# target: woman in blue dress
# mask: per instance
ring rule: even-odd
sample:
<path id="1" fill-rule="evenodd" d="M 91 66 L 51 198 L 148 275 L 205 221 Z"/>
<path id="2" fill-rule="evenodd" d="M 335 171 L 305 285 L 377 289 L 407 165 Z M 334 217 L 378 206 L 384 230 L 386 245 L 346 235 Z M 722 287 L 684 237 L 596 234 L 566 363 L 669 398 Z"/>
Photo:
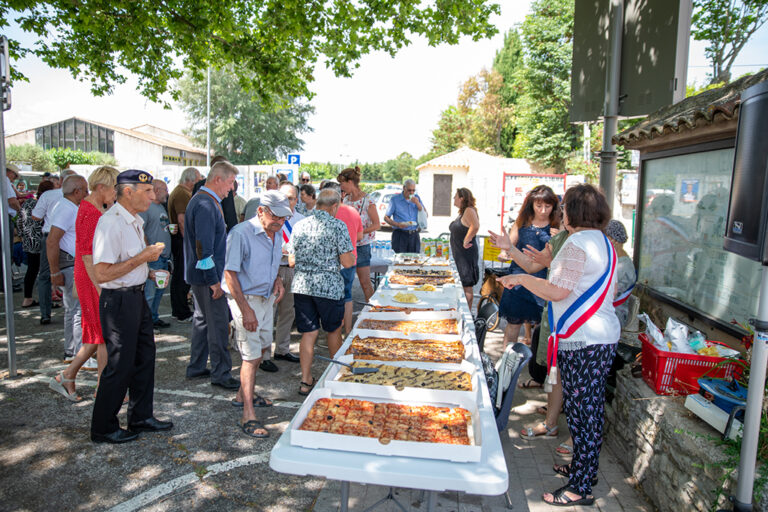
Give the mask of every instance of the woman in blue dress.
<path id="1" fill-rule="evenodd" d="M 519 214 L 509 233 L 511 244 L 521 250 L 527 247 L 532 247 L 539 251 L 543 250 L 551 237 L 558 232 L 560 222 L 558 204 L 558 198 L 551 188 L 545 185 L 539 185 L 532 189 L 525 198 Z M 517 286 L 511 289 L 504 289 L 500 303 L 500 315 L 507 320 L 504 336 L 504 347 L 517 341 L 522 324 L 526 322 L 536 323 L 540 322 L 542 310 L 546 302 L 521 286 Z M 509 268 L 509 274 L 521 274 L 526 272 L 513 260 Z M 546 279 L 546 268 L 532 275 Z"/>

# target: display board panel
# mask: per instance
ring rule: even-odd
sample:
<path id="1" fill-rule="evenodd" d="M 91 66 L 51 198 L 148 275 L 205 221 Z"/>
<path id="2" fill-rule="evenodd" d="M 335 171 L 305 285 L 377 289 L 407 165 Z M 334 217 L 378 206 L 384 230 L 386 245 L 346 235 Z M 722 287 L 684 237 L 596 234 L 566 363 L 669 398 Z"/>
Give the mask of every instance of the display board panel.
<path id="1" fill-rule="evenodd" d="M 762 269 L 761 264 L 723 250 L 734 152 L 733 147 L 702 152 L 645 160 L 642 165 L 643 183 L 640 199 L 643 203 L 641 218 L 638 270 L 639 282 L 659 293 L 725 324 L 729 324 L 733 319 L 743 323 L 756 316 Z"/>

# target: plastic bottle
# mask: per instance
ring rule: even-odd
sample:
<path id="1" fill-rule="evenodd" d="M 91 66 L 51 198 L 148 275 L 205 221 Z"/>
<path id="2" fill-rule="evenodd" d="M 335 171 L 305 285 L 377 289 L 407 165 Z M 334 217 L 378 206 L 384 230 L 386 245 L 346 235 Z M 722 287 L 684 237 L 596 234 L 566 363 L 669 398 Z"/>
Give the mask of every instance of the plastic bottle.
<path id="1" fill-rule="evenodd" d="M 705 341 L 704 335 L 700 331 L 696 331 L 689 336 L 688 342 L 691 347 L 694 351 L 698 353 L 701 349 L 706 349 L 708 346 Z"/>

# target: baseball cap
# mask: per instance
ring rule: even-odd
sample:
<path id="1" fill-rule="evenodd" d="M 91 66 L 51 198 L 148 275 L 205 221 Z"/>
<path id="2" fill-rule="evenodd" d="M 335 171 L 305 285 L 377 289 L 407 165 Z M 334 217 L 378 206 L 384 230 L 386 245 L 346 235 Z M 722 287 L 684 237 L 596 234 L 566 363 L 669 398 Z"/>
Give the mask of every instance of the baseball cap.
<path id="1" fill-rule="evenodd" d="M 290 217 L 293 213 L 290 208 L 290 204 L 285 195 L 275 190 L 265 191 L 261 196 L 260 205 L 269 208 L 274 215 L 280 217 Z"/>

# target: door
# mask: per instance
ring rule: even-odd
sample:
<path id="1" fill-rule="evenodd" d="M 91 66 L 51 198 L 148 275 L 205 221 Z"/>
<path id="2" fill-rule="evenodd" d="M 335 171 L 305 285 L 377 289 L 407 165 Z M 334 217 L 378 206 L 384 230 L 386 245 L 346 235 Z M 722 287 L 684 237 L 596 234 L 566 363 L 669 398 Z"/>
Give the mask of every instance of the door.
<path id="1" fill-rule="evenodd" d="M 433 184 L 433 216 L 450 216 L 452 204 L 452 174 L 435 174 Z"/>

